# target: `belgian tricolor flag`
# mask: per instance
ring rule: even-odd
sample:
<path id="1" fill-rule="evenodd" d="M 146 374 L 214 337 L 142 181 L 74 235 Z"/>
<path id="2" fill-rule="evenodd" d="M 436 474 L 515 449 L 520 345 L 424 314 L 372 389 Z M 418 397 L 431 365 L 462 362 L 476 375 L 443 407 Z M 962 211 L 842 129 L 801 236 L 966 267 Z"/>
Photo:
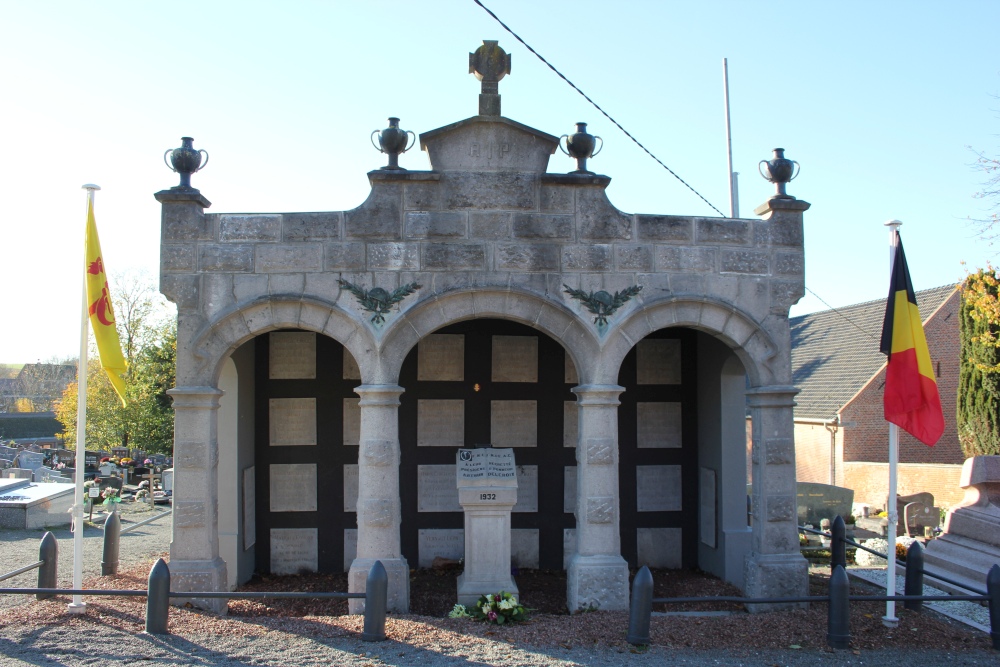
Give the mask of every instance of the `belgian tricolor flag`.
<path id="1" fill-rule="evenodd" d="M 897 425 L 925 444 L 932 446 L 938 441 L 944 431 L 944 419 L 933 369 L 900 237 L 897 230 L 895 238 L 895 254 L 882 334 L 880 350 L 888 356 L 884 396 L 884 414 L 886 420 Z"/>

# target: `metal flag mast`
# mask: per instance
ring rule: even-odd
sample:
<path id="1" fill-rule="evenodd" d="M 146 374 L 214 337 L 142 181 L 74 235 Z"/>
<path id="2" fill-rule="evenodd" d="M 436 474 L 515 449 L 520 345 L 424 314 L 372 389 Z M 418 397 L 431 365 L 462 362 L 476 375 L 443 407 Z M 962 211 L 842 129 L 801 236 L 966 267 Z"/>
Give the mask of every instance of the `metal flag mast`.
<path id="1" fill-rule="evenodd" d="M 84 491 L 86 436 L 86 412 L 89 316 L 86 271 L 81 273 L 83 277 L 81 334 L 78 370 L 78 394 L 76 444 L 75 502 L 72 506 L 73 518 L 72 524 L 74 540 L 74 550 L 73 589 L 82 590 Z M 87 208 L 86 213 L 88 217 L 94 202 L 95 192 L 101 188 L 94 184 L 86 184 L 81 187 L 87 191 Z M 72 601 L 68 606 L 70 613 L 82 613 L 87 609 L 81 595 L 75 594 Z M 84 248 L 86 253 L 81 268 L 85 269 L 87 257 L 85 230 Z"/>
<path id="2" fill-rule="evenodd" d="M 738 173 L 733 171 L 732 147 L 730 113 L 728 69 L 728 58 L 723 58 L 724 92 L 728 162 L 730 205 L 730 218 L 739 218 L 738 188 L 737 179 Z"/>
<path id="3" fill-rule="evenodd" d="M 896 595 L 896 572 L 895 551 L 898 520 L 897 505 L 897 482 L 899 427 L 895 424 L 889 421 L 889 448 L 888 452 L 889 484 L 887 503 L 887 544 L 886 587 L 886 596 L 892 596 Z M 890 272 L 890 289 L 893 289 L 892 276 L 898 240 L 898 229 L 903 223 L 898 220 L 891 220 L 883 224 L 890 229 L 890 260 L 889 264 Z M 898 619 L 895 615 L 895 601 L 889 599 L 886 603 L 886 614 L 882 619 L 884 625 L 888 627 L 897 627 Z"/>

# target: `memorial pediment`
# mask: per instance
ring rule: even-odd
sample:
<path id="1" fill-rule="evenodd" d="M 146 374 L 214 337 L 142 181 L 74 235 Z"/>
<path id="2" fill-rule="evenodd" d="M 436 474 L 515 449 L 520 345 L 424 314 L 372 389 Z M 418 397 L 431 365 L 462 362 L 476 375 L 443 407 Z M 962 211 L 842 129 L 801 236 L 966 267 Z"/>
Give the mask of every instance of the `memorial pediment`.
<path id="1" fill-rule="evenodd" d="M 427 152 L 432 170 L 444 172 L 452 171 L 491 172 L 519 172 L 544 173 L 547 169 L 549 156 L 554 153 L 558 144 L 558 138 L 504 117 L 496 116 L 476 116 L 420 134 L 421 149 Z"/>

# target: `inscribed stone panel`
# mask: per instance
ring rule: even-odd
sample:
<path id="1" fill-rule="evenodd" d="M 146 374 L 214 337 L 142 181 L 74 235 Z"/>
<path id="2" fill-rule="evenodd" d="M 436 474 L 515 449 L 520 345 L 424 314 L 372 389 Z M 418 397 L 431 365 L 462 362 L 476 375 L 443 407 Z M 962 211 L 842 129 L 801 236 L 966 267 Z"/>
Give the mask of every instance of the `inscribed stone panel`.
<path id="1" fill-rule="evenodd" d="M 679 340 L 673 339 L 643 339 L 637 345 L 637 384 L 680 384 L 682 380 L 681 375 L 681 345 Z"/>
<path id="2" fill-rule="evenodd" d="M 357 503 L 359 488 L 359 472 L 357 464 L 345 464 L 343 467 L 343 494 L 344 492 L 343 504 L 345 512 L 357 512 Z"/>
<path id="3" fill-rule="evenodd" d="M 575 513 L 577 497 L 577 466 L 565 466 L 564 471 L 564 513 Z"/>
<path id="4" fill-rule="evenodd" d="M 538 338 L 533 336 L 508 336 L 494 335 L 492 339 L 492 382 L 524 382 L 533 383 L 538 381 Z"/>
<path id="5" fill-rule="evenodd" d="M 681 498 L 681 465 L 649 465 L 647 466 L 636 466 L 636 483 L 637 511 L 678 511 L 682 509 Z"/>
<path id="6" fill-rule="evenodd" d="M 716 544 L 716 472 L 712 469 L 701 467 L 699 471 L 700 480 L 699 489 L 699 529 L 701 542 L 714 548 Z"/>
<path id="7" fill-rule="evenodd" d="M 271 528 L 270 533 L 270 569 L 272 574 L 297 574 L 301 572 L 315 572 L 318 568 L 318 530 L 314 528 L 301 528 L 287 529 Z"/>
<path id="8" fill-rule="evenodd" d="M 256 527 L 255 504 L 256 491 L 255 480 L 255 466 L 251 466 L 243 470 L 242 504 L 243 508 L 243 549 L 246 550 L 252 547 L 256 541 Z"/>
<path id="9" fill-rule="evenodd" d="M 269 499 L 271 512 L 304 512 L 317 511 L 317 464 L 270 464 L 269 469 Z"/>
<path id="10" fill-rule="evenodd" d="M 637 540 L 637 553 L 639 566 L 645 565 L 651 568 L 662 568 L 679 569 L 682 564 L 681 556 L 682 534 L 682 528 L 637 528 L 636 534 Z"/>
<path id="11" fill-rule="evenodd" d="M 418 534 L 418 567 L 425 568 L 431 567 L 435 557 L 457 560 L 464 558 L 464 529 L 419 529 Z"/>
<path id="12" fill-rule="evenodd" d="M 511 512 L 538 512 L 538 465 L 516 466 L 517 487 L 517 501 Z"/>
<path id="13" fill-rule="evenodd" d="M 565 355 L 564 378 L 564 382 L 568 384 L 578 384 L 579 382 L 577 371 L 574 363 L 567 351 Z"/>
<path id="14" fill-rule="evenodd" d="M 578 439 L 578 409 L 576 401 L 564 401 L 564 413 L 563 417 L 564 427 L 563 446 L 576 448 Z"/>
<path id="15" fill-rule="evenodd" d="M 563 569 L 566 570 L 569 568 L 570 560 L 576 551 L 577 543 L 576 529 L 568 529 L 564 529 L 563 542 Z"/>
<path id="16" fill-rule="evenodd" d="M 539 568 L 539 529 L 511 529 L 511 566 L 519 568 Z"/>
<path id="17" fill-rule="evenodd" d="M 514 447 L 537 447 L 537 402 L 532 400 L 508 400 L 506 401 L 491 401 L 491 437 L 492 445 L 499 448 Z"/>
<path id="18" fill-rule="evenodd" d="M 418 465 L 418 512 L 462 512 L 456 481 L 455 465 Z"/>
<path id="19" fill-rule="evenodd" d="M 357 528 L 353 529 L 344 529 L 343 571 L 348 572 L 354 559 L 357 557 Z"/>
<path id="20" fill-rule="evenodd" d="M 316 334 L 309 332 L 274 332 L 269 335 L 269 379 L 316 379 Z"/>
<path id="21" fill-rule="evenodd" d="M 349 352 L 347 348 L 343 348 L 342 354 L 343 356 L 343 379 L 357 380 L 361 381 L 361 374 L 357 363 L 353 355 Z"/>
<path id="22" fill-rule="evenodd" d="M 359 403 L 361 398 L 343 398 L 343 412 L 342 441 L 344 446 L 359 446 L 360 440 L 361 416 Z"/>
<path id="23" fill-rule="evenodd" d="M 464 399 L 418 399 L 418 422 L 417 426 L 418 446 L 435 446 L 460 447 L 464 445 Z"/>
<path id="24" fill-rule="evenodd" d="M 682 446 L 681 403 L 677 402 L 638 402 L 637 407 L 637 448 L 678 448 Z"/>
<path id="25" fill-rule="evenodd" d="M 278 399 L 269 399 L 269 430 L 271 446 L 308 446 L 317 444 L 316 431 L 316 398 L 280 398 Z"/>
<path id="26" fill-rule="evenodd" d="M 421 340 L 418 345 L 418 381 L 464 381 L 464 334 L 430 334 Z"/>

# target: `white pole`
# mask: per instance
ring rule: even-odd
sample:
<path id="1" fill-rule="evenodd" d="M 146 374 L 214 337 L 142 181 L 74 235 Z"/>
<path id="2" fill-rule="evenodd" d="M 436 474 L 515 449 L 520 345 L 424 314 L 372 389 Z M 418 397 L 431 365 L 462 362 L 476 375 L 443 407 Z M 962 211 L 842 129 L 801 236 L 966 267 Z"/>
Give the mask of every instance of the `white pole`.
<path id="1" fill-rule="evenodd" d="M 726 119 L 726 132 L 727 140 L 729 184 L 730 196 L 730 204 L 731 218 L 737 218 L 737 208 L 735 191 L 732 152 L 730 113 L 728 73 L 728 63 L 726 58 L 723 58 L 724 87 L 725 113 Z"/>
<path id="2" fill-rule="evenodd" d="M 888 459 L 889 475 L 889 485 L 887 503 L 887 544 L 886 594 L 893 597 L 896 593 L 896 577 L 895 550 L 898 520 L 897 505 L 898 431 L 898 426 L 890 422 L 889 427 Z M 890 220 L 884 224 L 890 230 L 890 282 L 896 252 L 897 230 L 903 223 L 897 220 Z M 895 602 L 891 600 L 886 602 L 886 615 L 881 619 L 886 627 L 897 627 L 898 619 L 895 615 Z"/>
<path id="3" fill-rule="evenodd" d="M 78 392 L 75 493 L 76 499 L 73 505 L 74 564 L 73 575 L 73 588 L 79 590 L 82 586 L 83 552 L 84 481 L 86 438 L 86 407 L 89 321 L 89 305 L 87 296 L 86 271 L 86 240 L 84 240 L 85 254 L 84 262 L 77 266 L 78 270 L 83 269 L 82 315 L 80 349 L 78 372 Z M 70 613 L 84 613 L 87 607 L 81 595 L 73 595 L 73 602 L 68 605 Z M 87 192 L 87 216 L 94 201 L 95 191 L 101 189 L 97 185 L 87 184 L 82 186 Z"/>

